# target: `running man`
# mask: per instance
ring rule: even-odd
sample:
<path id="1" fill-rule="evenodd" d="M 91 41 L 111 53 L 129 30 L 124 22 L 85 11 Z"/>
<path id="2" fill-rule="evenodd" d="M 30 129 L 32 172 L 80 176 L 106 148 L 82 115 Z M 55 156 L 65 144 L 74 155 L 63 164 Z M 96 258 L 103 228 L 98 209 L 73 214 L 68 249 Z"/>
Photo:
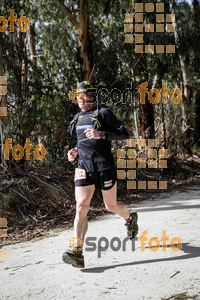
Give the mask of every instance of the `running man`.
<path id="1" fill-rule="evenodd" d="M 63 261 L 76 267 L 84 268 L 83 244 L 86 232 L 88 227 L 87 214 L 90 208 L 90 202 L 96 187 L 101 188 L 104 203 L 107 210 L 117 214 L 126 220 L 128 238 L 132 239 L 137 235 L 138 229 L 136 212 L 130 213 L 126 205 L 117 201 L 117 174 L 115 169 L 113 156 L 111 152 L 111 140 L 118 140 L 127 139 L 129 136 L 126 130 L 122 124 L 110 110 L 104 107 L 98 106 L 95 100 L 95 95 L 90 90 L 95 88 L 90 81 L 83 81 L 77 87 L 78 93 L 77 98 L 79 107 L 81 112 L 76 114 L 70 125 L 70 134 L 77 136 L 77 143 L 76 147 L 68 151 L 68 159 L 72 164 L 78 157 L 78 168 L 75 169 L 75 187 L 76 209 L 76 214 L 74 222 L 74 241 L 76 246 L 72 245 L 63 255 Z"/>

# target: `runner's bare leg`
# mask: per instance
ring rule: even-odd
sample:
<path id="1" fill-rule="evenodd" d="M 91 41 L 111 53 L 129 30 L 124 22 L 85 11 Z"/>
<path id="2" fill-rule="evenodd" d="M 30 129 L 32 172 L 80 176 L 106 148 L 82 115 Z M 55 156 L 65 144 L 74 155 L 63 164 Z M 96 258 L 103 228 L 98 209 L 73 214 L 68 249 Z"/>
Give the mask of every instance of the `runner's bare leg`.
<path id="1" fill-rule="evenodd" d="M 86 216 L 83 222 L 82 229 L 82 233 L 81 238 L 84 242 L 86 231 L 87 233 L 88 227 L 88 221 L 87 216 Z"/>
<path id="2" fill-rule="evenodd" d="M 85 186 L 75 187 L 76 208 L 76 214 L 74 222 L 74 237 L 80 237 L 80 239 L 84 241 L 84 238 L 87 231 L 88 225 L 87 218 L 87 214 L 90 208 L 90 203 L 95 189 L 95 185 L 88 185 L 90 186 Z"/>
<path id="3" fill-rule="evenodd" d="M 107 209 L 112 212 L 113 212 L 126 219 L 128 219 L 130 215 L 129 211 L 126 205 L 118 201 L 117 200 L 117 181 L 114 186 L 111 189 L 107 190 L 102 190 L 103 200 Z"/>

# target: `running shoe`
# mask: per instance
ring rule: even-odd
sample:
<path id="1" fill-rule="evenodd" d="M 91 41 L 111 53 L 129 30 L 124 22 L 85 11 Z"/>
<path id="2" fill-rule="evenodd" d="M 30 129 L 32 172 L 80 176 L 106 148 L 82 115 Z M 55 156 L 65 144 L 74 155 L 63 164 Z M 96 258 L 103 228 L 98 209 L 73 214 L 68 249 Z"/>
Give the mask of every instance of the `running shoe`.
<path id="1" fill-rule="evenodd" d="M 80 268 L 84 268 L 84 257 L 81 252 L 77 249 L 73 250 L 69 249 L 65 252 L 64 251 L 62 258 L 65 263 L 70 264 L 75 267 Z"/>
<path id="2" fill-rule="evenodd" d="M 129 214 L 133 217 L 133 218 L 131 222 L 129 223 L 125 223 L 125 224 L 127 227 L 127 235 L 130 240 L 131 240 L 136 237 L 136 236 L 138 232 L 138 227 L 137 223 L 138 217 L 137 212 L 133 212 Z"/>

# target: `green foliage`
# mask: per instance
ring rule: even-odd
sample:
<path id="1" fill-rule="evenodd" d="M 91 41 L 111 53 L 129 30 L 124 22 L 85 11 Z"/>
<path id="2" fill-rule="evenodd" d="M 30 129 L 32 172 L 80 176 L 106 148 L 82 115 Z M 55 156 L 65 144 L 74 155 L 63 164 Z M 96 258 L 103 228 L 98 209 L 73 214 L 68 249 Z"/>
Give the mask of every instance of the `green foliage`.
<path id="1" fill-rule="evenodd" d="M 191 151 L 196 154 L 200 155 L 200 147 L 198 143 L 195 143 L 195 144 L 191 146 Z"/>
<path id="2" fill-rule="evenodd" d="M 0 204 L 1 208 L 5 208 L 5 209 L 14 207 L 20 202 L 17 196 L 13 192 L 9 192 L 9 193 L 2 196 L 0 200 Z"/>

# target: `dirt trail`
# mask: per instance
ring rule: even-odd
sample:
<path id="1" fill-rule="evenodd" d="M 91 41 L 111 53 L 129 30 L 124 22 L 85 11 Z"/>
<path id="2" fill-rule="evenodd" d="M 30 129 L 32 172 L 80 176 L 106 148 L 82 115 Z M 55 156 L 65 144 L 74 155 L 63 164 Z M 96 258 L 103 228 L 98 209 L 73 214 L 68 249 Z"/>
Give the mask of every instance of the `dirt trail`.
<path id="1" fill-rule="evenodd" d="M 141 242 L 137 239 L 134 244 L 129 240 L 126 244 L 126 251 L 123 251 L 122 244 L 118 251 L 113 251 L 113 247 L 119 247 L 127 233 L 122 219 L 114 215 L 107 215 L 90 222 L 87 237 L 96 237 L 96 251 L 85 251 L 85 269 L 77 269 L 63 263 L 61 257 L 68 244 L 68 240 L 74 235 L 72 230 L 63 231 L 55 236 L 36 241 L 4 246 L 7 251 L 7 258 L 0 260 L 0 299 L 6 299 L 21 300 L 34 299 L 38 300 L 51 299 L 63 300 L 68 299 L 132 299 L 136 300 L 145 299 L 200 299 L 200 243 L 199 239 L 200 225 L 200 187 L 184 192 L 175 192 L 171 195 L 163 195 L 160 200 L 152 201 L 145 201 L 137 205 L 136 209 L 139 216 L 139 238 L 144 231 L 148 230 L 144 251 L 141 251 Z M 182 242 L 182 248 L 177 253 L 172 250 L 168 241 L 165 253 L 161 245 L 155 253 L 148 246 L 149 240 L 153 237 L 157 237 L 161 243 L 161 237 L 164 229 L 170 241 L 175 236 L 180 238 Z M 101 236 L 108 240 L 109 245 L 107 251 L 97 251 Z M 117 237 L 111 248 L 110 242 L 113 237 Z M 105 246 L 104 241 L 100 245 Z"/>

